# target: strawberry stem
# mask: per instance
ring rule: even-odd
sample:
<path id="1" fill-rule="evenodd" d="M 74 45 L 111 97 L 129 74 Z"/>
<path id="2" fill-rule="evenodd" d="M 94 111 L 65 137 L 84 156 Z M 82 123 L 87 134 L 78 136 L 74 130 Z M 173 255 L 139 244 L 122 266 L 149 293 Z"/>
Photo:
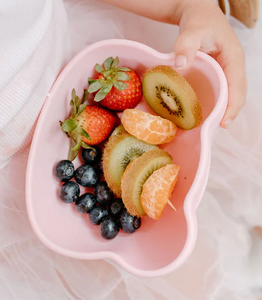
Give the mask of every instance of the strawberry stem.
<path id="1" fill-rule="evenodd" d="M 94 69 L 99 73 L 103 75 L 103 78 L 95 79 L 88 78 L 89 87 L 88 90 L 89 93 L 96 93 L 94 101 L 98 102 L 104 99 L 110 92 L 113 86 L 120 91 L 124 90 L 129 86 L 125 82 L 130 80 L 130 78 L 126 72 L 132 71 L 131 69 L 124 67 L 118 67 L 119 63 L 119 59 L 117 56 L 114 60 L 111 56 L 104 61 L 103 66 L 96 64 Z"/>
<path id="2" fill-rule="evenodd" d="M 84 92 L 82 99 L 78 98 L 80 97 L 76 95 L 76 93 L 75 89 L 73 89 L 71 94 L 72 100 L 71 98 L 70 104 L 72 107 L 71 116 L 63 122 L 59 121 L 61 128 L 67 135 L 70 139 L 70 146 L 68 154 L 68 159 L 72 161 L 76 157 L 81 146 L 86 145 L 83 141 L 82 143 L 82 138 L 86 138 L 91 140 L 91 138 L 87 132 L 80 126 L 78 124 L 78 119 L 81 114 L 87 106 L 87 100 L 89 95 L 88 90 L 85 89 Z"/>

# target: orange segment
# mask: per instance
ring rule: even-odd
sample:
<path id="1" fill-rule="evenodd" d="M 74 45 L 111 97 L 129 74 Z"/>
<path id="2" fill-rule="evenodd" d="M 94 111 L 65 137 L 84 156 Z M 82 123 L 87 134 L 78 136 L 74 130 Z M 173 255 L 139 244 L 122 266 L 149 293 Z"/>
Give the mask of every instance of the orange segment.
<path id="1" fill-rule="evenodd" d="M 172 122 L 159 116 L 155 116 L 149 113 L 144 112 L 137 109 L 125 109 L 122 115 L 122 123 L 127 132 L 139 139 L 151 144 L 158 145 L 156 144 L 161 144 L 169 142 L 175 137 L 177 130 L 177 126 Z"/>
<path id="2" fill-rule="evenodd" d="M 143 186 L 141 197 L 141 204 L 146 214 L 151 218 L 156 219 L 160 219 L 167 204 L 172 194 L 174 188 L 177 181 L 178 174 L 180 167 L 174 164 L 169 164 L 153 172 L 151 176 L 147 179 Z"/>

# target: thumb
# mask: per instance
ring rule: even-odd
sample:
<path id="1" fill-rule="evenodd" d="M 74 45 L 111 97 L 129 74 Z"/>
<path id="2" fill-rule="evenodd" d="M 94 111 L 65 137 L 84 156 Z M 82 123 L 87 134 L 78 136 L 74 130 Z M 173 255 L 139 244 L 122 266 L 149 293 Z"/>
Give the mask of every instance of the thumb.
<path id="1" fill-rule="evenodd" d="M 197 51 L 200 49 L 202 37 L 200 31 L 190 30 L 192 29 L 188 29 L 181 32 L 175 41 L 174 47 L 175 61 L 175 66 L 177 70 L 185 69 L 189 68 L 192 64 L 195 58 Z"/>

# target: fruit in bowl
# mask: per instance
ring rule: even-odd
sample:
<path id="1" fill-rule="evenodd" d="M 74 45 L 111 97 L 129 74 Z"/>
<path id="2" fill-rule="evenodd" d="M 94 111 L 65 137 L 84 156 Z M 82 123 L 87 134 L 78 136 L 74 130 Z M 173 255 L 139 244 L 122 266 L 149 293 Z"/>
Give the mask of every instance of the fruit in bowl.
<path id="1" fill-rule="evenodd" d="M 177 131 L 177 126 L 172 122 L 159 116 L 155 116 L 151 114 L 141 111 L 137 109 L 127 109 L 123 112 L 121 121 L 124 127 L 129 133 L 137 138 L 150 144 L 158 145 L 159 144 L 163 144 L 169 142 L 174 139 Z"/>
<path id="2" fill-rule="evenodd" d="M 109 40 L 97 43 L 88 47 L 75 57 L 63 70 L 52 88 L 43 108 L 37 124 L 30 151 L 26 176 L 26 196 L 28 216 L 35 232 L 44 244 L 54 251 L 67 256 L 82 259 L 111 259 L 130 273 L 140 276 L 152 277 L 167 274 L 183 264 L 191 253 L 194 246 L 197 234 L 196 209 L 204 192 L 209 172 L 212 136 L 218 127 L 227 105 L 227 84 L 223 72 L 218 64 L 208 55 L 198 52 L 192 67 L 180 73 L 191 85 L 201 104 L 203 120 L 199 126 L 191 130 L 183 130 L 178 127 L 174 140 L 160 146 L 162 149 L 170 154 L 174 163 L 180 167 L 178 178 L 175 188 L 169 200 L 175 205 L 176 213 L 168 204 L 157 222 L 149 217 L 141 217 L 142 223 L 135 233 L 128 235 L 120 228 L 118 235 L 111 242 L 102 239 L 98 227 L 91 225 L 87 214 L 79 214 L 74 208 L 74 204 L 65 204 L 59 200 L 58 190 L 60 185 L 55 176 L 49 175 L 55 163 L 68 156 L 69 139 L 62 132 L 58 120 L 65 120 L 69 115 L 68 103 L 72 89 L 82 98 L 84 89 L 88 89 L 87 78 L 95 78 L 95 72 L 94 67 L 97 62 L 103 62 L 107 56 L 118 57 L 122 65 L 134 70 L 142 78 L 146 71 L 160 65 L 173 65 L 173 53 L 167 54 L 160 53 L 151 48 L 136 42 L 121 40 Z M 141 102 L 134 108 L 156 115 L 143 96 Z M 76 170 L 83 162 L 79 154 L 73 162 Z M 80 198 L 89 188 L 80 186 Z M 89 104 L 95 104 L 91 95 L 87 100 Z M 133 223 L 136 227 L 137 222 L 133 216 Z"/>
<path id="3" fill-rule="evenodd" d="M 106 206 L 111 207 L 114 197 L 121 197 L 122 210 L 126 210 L 130 220 L 134 217 L 140 222 L 133 230 L 123 230 L 130 233 L 135 232 L 141 225 L 140 217 L 147 214 L 143 208 L 141 199 L 145 199 L 144 205 L 149 217 L 156 219 L 160 218 L 167 203 L 174 207 L 169 200 L 176 182 L 172 180 L 164 201 L 156 195 L 151 193 L 151 201 L 146 201 L 146 191 L 142 185 L 149 186 L 151 181 L 147 184 L 147 179 L 155 176 L 153 172 L 172 162 L 171 156 L 165 151 L 155 145 L 165 143 L 174 139 L 177 129 L 176 125 L 170 121 L 150 114 L 137 109 L 124 109 L 122 116 L 122 124 L 115 128 L 111 126 L 117 125 L 116 116 L 112 116 L 107 109 L 101 109 L 93 105 L 89 105 L 83 100 L 88 97 L 85 91 L 82 102 L 73 88 L 71 103 L 72 109 L 70 118 L 60 123 L 62 129 L 70 139 L 70 147 L 67 160 L 59 161 L 55 168 L 55 177 L 61 181 L 68 181 L 60 189 L 59 198 L 67 203 L 75 203 L 77 211 L 81 213 L 89 213 L 90 224 L 100 225 L 100 233 L 103 238 L 109 240 L 114 238 L 118 235 L 119 229 L 117 225 L 122 220 L 115 217 L 121 213 L 111 215 Z M 88 132 L 92 133 L 97 129 L 92 126 L 99 126 L 99 137 L 110 137 L 103 150 L 97 145 L 91 146 L 86 143 L 87 137 L 94 144 L 97 140 L 94 134 L 92 140 Z M 103 154 L 103 168 L 105 181 L 100 181 L 100 173 L 94 168 Z M 76 157 L 81 146 L 81 157 L 85 163 L 75 169 L 72 162 Z M 87 192 L 80 196 L 80 192 L 78 184 L 83 187 L 94 188 L 93 193 Z M 166 187 L 162 182 L 160 177 L 157 188 L 164 191 Z M 73 173 L 76 182 L 70 181 L 73 176 L 64 176 L 65 171 Z M 72 142 L 76 145 L 72 149 Z M 152 203 L 148 210 L 148 203 Z M 105 122 L 105 115 L 108 119 Z M 142 197 L 142 188 L 144 192 Z M 124 224 L 121 228 L 125 228 Z"/>
<path id="4" fill-rule="evenodd" d="M 61 181 L 68 181 L 60 189 L 60 199 L 67 203 L 76 202 L 76 208 L 81 213 L 89 213 L 89 219 L 92 225 L 100 225 L 100 235 L 106 239 L 112 239 L 116 237 L 119 231 L 117 215 L 121 213 L 110 215 L 110 211 L 105 206 L 111 207 L 114 197 L 122 197 L 121 203 L 127 214 L 137 219 L 146 215 L 156 220 L 161 218 L 167 203 L 176 210 L 170 199 L 178 178 L 180 167 L 173 163 L 173 159 L 168 152 L 156 146 L 170 142 L 174 139 L 177 131 L 177 125 L 189 130 L 201 124 L 202 118 L 201 106 L 193 90 L 186 80 L 175 71 L 165 66 L 158 66 L 146 72 L 143 79 L 143 91 L 151 95 L 146 101 L 165 117 L 167 111 L 171 120 L 134 108 L 141 100 L 140 92 L 141 86 L 140 78 L 134 85 L 134 76 L 139 78 L 135 71 L 128 68 L 119 66 L 119 59 L 110 57 L 105 60 L 103 66 L 96 64 L 94 69 L 101 74 L 94 80 L 88 79 L 89 84 L 88 92 L 85 90 L 82 100 L 76 95 L 76 91 L 72 89 L 70 104 L 72 108 L 70 117 L 63 122 L 60 121 L 61 128 L 70 139 L 70 147 L 67 160 L 59 161 L 55 168 L 55 177 Z M 79 186 L 62 173 L 75 169 L 70 161 L 75 159 L 82 146 L 81 156 L 84 163 L 74 171 L 74 180 L 83 187 L 94 188 L 94 194 L 86 193 L 80 196 Z M 102 103 L 107 109 L 85 103 L 89 92 L 95 93 L 93 101 Z M 95 167 L 103 155 L 102 163 L 105 181 L 100 181 L 100 174 Z M 117 117 L 111 110 L 118 109 L 123 111 L 121 118 L 122 125 L 117 126 Z M 61 193 L 64 189 L 73 186 L 79 190 L 77 194 L 71 190 Z M 103 141 L 109 138 L 103 150 L 96 145 Z M 126 95 L 129 94 L 128 101 Z"/>
<path id="5" fill-rule="evenodd" d="M 170 66 L 160 65 L 152 68 L 147 71 L 143 78 L 143 93 L 146 100 L 150 107 L 158 114 L 164 118 L 168 119 L 175 123 L 179 127 L 183 129 L 191 129 L 202 124 L 202 108 L 194 90 L 190 85 L 185 78 L 184 78 Z"/>
<path id="6" fill-rule="evenodd" d="M 100 74 L 94 79 L 89 78 L 89 86 L 88 91 L 91 93 L 95 93 L 94 101 L 99 102 L 103 106 L 116 111 L 122 111 L 128 108 L 133 108 L 141 101 L 142 95 L 142 87 L 141 80 L 137 73 L 133 70 L 124 66 L 119 66 L 119 59 L 117 56 L 114 60 L 113 57 L 109 57 L 104 61 L 103 66 L 99 64 L 95 64 L 95 70 Z"/>
<path id="7" fill-rule="evenodd" d="M 109 139 L 105 146 L 103 156 L 102 158 L 103 162 L 103 167 L 105 179 L 110 187 L 117 197 L 121 197 L 121 178 L 128 164 L 144 153 L 152 149 L 156 149 L 156 146 L 144 142 L 136 138 L 128 133 L 123 129 L 122 130 L 112 134 Z"/>

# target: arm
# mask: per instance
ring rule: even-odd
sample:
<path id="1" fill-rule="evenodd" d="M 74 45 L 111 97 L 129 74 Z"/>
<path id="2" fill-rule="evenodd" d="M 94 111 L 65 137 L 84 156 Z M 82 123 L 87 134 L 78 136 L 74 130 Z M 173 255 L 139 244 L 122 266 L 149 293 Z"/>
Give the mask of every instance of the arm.
<path id="1" fill-rule="evenodd" d="M 166 23 L 174 24 L 178 25 L 180 17 L 182 12 L 182 8 L 187 1 L 188 0 L 129 0 L 99 0 L 105 3 L 113 5 L 117 7 L 133 13 L 142 16 L 146 17 L 150 19 Z"/>
<path id="2" fill-rule="evenodd" d="M 221 122 L 221 126 L 225 128 L 234 120 L 245 103 L 246 99 L 247 87 L 245 64 L 245 57 L 240 44 L 236 36 L 226 18 L 214 0 L 100 0 L 106 3 L 110 4 L 139 15 L 155 20 L 172 24 L 179 25 L 180 32 L 174 44 L 175 66 L 178 69 L 185 69 L 191 66 L 198 50 L 209 54 L 216 59 L 223 69 L 227 79 L 229 91 L 228 106 L 224 116 Z"/>

